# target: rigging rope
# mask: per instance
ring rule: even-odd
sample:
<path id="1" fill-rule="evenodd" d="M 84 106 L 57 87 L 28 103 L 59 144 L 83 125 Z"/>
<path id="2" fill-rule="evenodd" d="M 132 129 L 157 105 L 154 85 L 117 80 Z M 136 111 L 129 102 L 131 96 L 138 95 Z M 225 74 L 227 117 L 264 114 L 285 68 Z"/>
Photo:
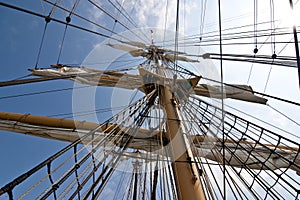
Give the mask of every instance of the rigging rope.
<path id="1" fill-rule="evenodd" d="M 35 12 L 16 6 L 2 2 L 0 2 L 0 6 L 2 6 L 16 10 L 33 15 L 39 17 L 44 18 L 46 20 L 54 21 L 58 23 L 66 25 L 68 23 L 61 20 L 51 17 L 45 16 L 39 13 Z M 85 28 L 81 26 L 73 24 L 70 24 L 68 25 L 74 28 L 88 32 L 93 34 L 107 38 L 109 38 L 116 41 L 123 42 L 115 38 L 105 34 L 103 34 L 99 32 L 91 30 L 87 28 Z"/>
<path id="2" fill-rule="evenodd" d="M 122 22 L 117 20 L 117 18 L 115 17 L 106 10 L 105 9 L 101 7 L 102 6 L 92 0 L 88 0 L 90 3 L 103 12 L 108 16 L 114 20 L 116 22 L 117 22 L 126 29 L 142 40 L 142 41 L 147 42 L 147 40 L 146 40 L 143 38 L 142 38 L 134 32 Z M 110 36 L 108 36 L 112 39 L 114 39 Z"/>
<path id="3" fill-rule="evenodd" d="M 202 0 L 201 3 L 202 3 L 201 6 L 201 15 L 200 24 L 199 39 L 201 43 L 203 36 L 204 26 L 206 11 L 207 4 L 207 0 Z"/>
<path id="4" fill-rule="evenodd" d="M 178 50 L 178 42 L 179 26 L 179 0 L 177 0 L 176 16 L 176 20 L 175 33 L 175 37 L 174 42 L 175 40 L 174 59 L 174 68 L 176 72 L 175 76 L 177 76 L 177 62 L 178 52 L 177 54 Z M 173 78 L 176 79 L 176 77 Z"/>
<path id="5" fill-rule="evenodd" d="M 271 189 L 273 190 L 271 191 L 267 191 L 266 194 L 265 198 L 269 197 L 273 197 L 277 196 L 284 197 L 279 195 L 282 195 L 278 193 L 273 186 L 278 183 L 281 184 L 278 180 L 280 179 L 282 174 L 276 177 L 278 178 L 273 178 L 274 181 L 274 185 L 272 185 L 272 183 L 268 184 L 267 184 L 264 182 L 258 184 Z M 249 189 L 252 191 L 255 187 L 254 182 L 259 179 L 263 179 L 263 175 L 261 175 L 262 168 L 260 168 L 258 173 L 256 174 L 250 174 L 251 176 L 253 175 L 253 182 L 249 185 Z M 222 132 L 223 138 L 222 142 L 223 158 L 223 164 L 225 164 L 225 154 L 224 137 L 225 133 L 224 128 L 224 121 L 222 120 L 223 121 Z M 98 195 L 101 193 L 102 187 L 103 186 L 105 186 L 105 184 L 103 181 L 100 187 L 99 187 L 96 195 Z M 234 190 L 233 188 L 235 187 L 238 192 L 241 189 L 237 189 L 236 185 L 233 185 L 229 184 L 229 186 L 232 191 Z M 112 170 L 110 175 L 110 171 L 106 174 L 105 178 L 109 178 L 114 171 Z M 235 150 L 230 153 L 233 153 L 234 154 L 237 149 L 238 146 L 241 146 L 241 142 L 237 142 L 237 146 Z M 227 176 L 230 173 L 226 170 L 224 165 L 224 178 L 225 176 L 225 171 Z M 57 191 L 55 190 L 52 185 L 52 190 L 55 197 L 56 199 L 56 195 L 55 192 Z M 227 183 L 230 181 L 229 180 L 225 178 L 224 182 L 224 186 L 225 188 L 225 179 Z M 276 154 L 276 152 L 272 152 L 269 155 L 268 160 L 272 154 Z M 262 162 L 261 160 L 262 166 L 266 165 L 266 161 Z M 285 173 L 286 171 L 279 170 L 279 173 Z M 221 63 L 222 61 L 222 55 L 223 57 L 222 51 L 220 54 L 221 58 Z M 227 149 L 225 150 L 231 151 L 230 148 L 226 146 Z M 234 156 L 233 156 L 231 157 L 230 157 L 229 161 L 234 158 Z M 224 110 L 222 107 L 222 119 Z M 267 175 L 271 176 L 272 174 L 267 172 Z M 9 195 L 12 195 L 11 192 L 12 191 L 8 191 Z M 279 142 L 277 143 L 280 143 L 282 138 L 279 138 Z M 77 193 L 73 193 L 79 195 L 79 191 L 75 192 Z M 221 81 L 221 86 L 224 84 L 222 80 Z M 76 174 L 77 171 L 77 168 L 74 168 Z M 52 163 L 48 163 L 49 165 L 48 171 L 50 168 L 50 164 Z M 230 129 L 231 131 L 233 127 L 231 125 Z M 239 174 L 241 174 L 235 171 L 234 172 L 234 173 Z M 277 149 L 278 145 L 276 145 L 275 150 Z M 75 159 L 75 163 L 77 163 L 76 158 L 75 156 Z M 260 140 L 262 136 L 259 136 L 259 140 Z M 96 181 L 92 184 L 96 185 Z M 222 42 L 221 38 L 220 40 L 220 44 Z M 226 190 L 224 189 L 224 196 Z M 96 173 L 92 173 L 94 177 L 94 175 Z M 176 187 L 172 187 L 173 190 Z M 250 154 L 251 152 L 253 150 L 250 150 Z M 240 159 L 238 160 L 242 163 Z M 50 179 L 51 182 L 51 177 L 49 177 Z M 246 167 L 242 169 L 246 169 Z M 245 151 L 249 152 L 248 150 Z M 77 191 L 79 188 L 78 186 Z M 223 87 L 220 88 L 224 89 L 223 88 Z M 209 120 L 208 117 L 207 120 Z M 229 132 L 228 130 L 227 134 Z M 250 157 L 246 158 L 249 159 L 249 158 Z M 210 171 L 213 172 L 213 170 Z M 222 46 L 221 44 L 220 47 Z M 223 91 L 222 94 L 223 96 Z M 218 129 L 219 131 L 219 126 Z M 129 138 L 128 141 L 130 140 Z M 75 155 L 76 157 L 76 155 L 74 152 Z M 216 158 L 217 160 L 217 155 Z"/>
<path id="6" fill-rule="evenodd" d="M 114 34 L 118 34 L 115 32 L 111 32 L 111 30 L 91 20 L 87 19 L 87 18 L 80 15 L 74 12 L 72 13 L 73 12 L 61 6 L 57 5 L 56 5 L 50 1 L 48 0 L 43 0 L 46 2 L 52 5 L 53 5 L 58 8 L 69 13 L 70 15 L 71 13 L 75 16 L 87 22 L 91 23 L 91 24 L 96 26 L 106 31 L 110 32 Z M 125 37 L 121 35 L 121 38 L 122 36 L 125 40 L 126 39 Z"/>
<path id="7" fill-rule="evenodd" d="M 257 29 L 258 13 L 258 4 L 257 0 L 254 0 L 254 42 L 255 46 L 253 52 L 254 53 L 253 57 L 254 59 L 258 51 L 257 40 Z M 250 69 L 247 81 L 247 84 L 249 84 L 250 78 L 251 77 L 254 64 L 255 63 L 252 63 Z"/>
<path id="8" fill-rule="evenodd" d="M 270 0 L 270 10 L 271 26 L 271 35 L 270 35 L 272 46 L 271 45 L 272 53 L 273 53 L 272 56 L 273 61 L 272 61 L 269 72 L 267 78 L 264 88 L 263 92 L 265 93 L 267 88 L 267 87 L 270 77 L 273 66 L 273 63 L 277 56 L 276 54 L 275 45 L 276 41 L 275 43 L 275 35 L 273 35 L 275 31 L 274 12 L 275 12 L 274 8 L 274 4 L 273 0 Z"/>
<path id="9" fill-rule="evenodd" d="M 125 9 L 124 9 L 122 5 L 125 1 L 121 2 L 123 3 L 121 4 L 117 1 L 115 2 L 119 5 L 119 9 L 111 0 L 108 0 L 111 5 L 118 11 L 118 14 L 117 18 L 119 18 L 119 14 L 120 14 L 126 18 L 124 19 L 128 19 L 126 20 L 134 26 L 132 27 L 138 28 L 138 26 L 133 20 L 129 14 L 128 16 L 128 14 Z M 118 19 L 116 20 L 115 21 L 113 27 L 113 31 L 115 27 L 116 22 L 117 24 Z M 147 38 L 147 35 L 142 31 L 141 30 L 142 34 L 146 37 L 144 38 Z M 123 10 L 125 13 L 125 14 L 122 12 Z"/>
<path id="10" fill-rule="evenodd" d="M 257 46 L 257 34 L 258 18 L 258 4 L 257 0 L 254 0 L 254 45 L 255 43 L 254 53 L 255 55 L 258 51 Z"/>
<path id="11" fill-rule="evenodd" d="M 58 64 L 60 63 L 60 59 L 64 43 L 67 30 L 68 26 L 68 25 L 71 21 L 71 16 L 75 10 L 77 6 L 78 5 L 80 0 L 76 0 L 70 12 L 69 11 L 69 15 L 66 18 L 66 23 L 62 39 L 60 47 L 58 56 L 57 63 Z M 54 6 L 56 6 L 55 3 Z"/>
<path id="12" fill-rule="evenodd" d="M 300 139 L 300 136 L 297 135 L 283 129 L 277 126 L 275 126 L 275 125 L 261 119 L 252 115 L 241 110 L 229 105 L 230 104 L 225 104 L 225 106 L 230 108 L 234 110 L 247 116 L 259 121 L 269 126 L 277 129 L 288 134 L 292 135 L 292 136 L 297 138 Z M 217 100 L 212 100 L 215 102 L 217 102 Z M 269 105 L 268 103 L 267 105 Z"/>
<path id="13" fill-rule="evenodd" d="M 289 120 L 299 126 L 300 126 L 300 123 L 297 122 L 290 117 L 285 114 L 272 106 L 269 104 L 266 105 L 275 111 Z M 299 137 L 298 135 L 297 137 Z"/>
<path id="14" fill-rule="evenodd" d="M 270 34 L 272 46 L 271 45 L 272 53 L 273 53 L 272 57 L 276 58 L 275 49 L 275 36 L 274 34 L 276 30 L 275 28 L 275 24 L 274 19 L 275 21 L 275 15 L 274 4 L 273 0 L 270 0 L 270 13 L 271 29 L 271 34 Z"/>
<path id="15" fill-rule="evenodd" d="M 45 38 L 46 31 L 48 24 L 48 23 L 51 21 L 47 19 L 49 18 L 45 18 L 46 21 L 45 24 L 43 31 L 43 32 L 40 44 L 38 51 L 36 62 L 35 67 L 36 70 L 38 68 L 38 64 L 40 57 L 41 52 L 44 41 L 44 36 Z"/>
<path id="16" fill-rule="evenodd" d="M 248 27 L 253 26 L 253 24 L 249 24 L 249 25 L 234 27 L 222 30 L 224 38 L 224 39 L 229 40 L 232 38 L 228 36 L 232 36 L 233 39 L 252 39 L 254 35 L 253 31 L 251 30 L 237 30 L 239 29 Z M 194 40 L 191 42 L 202 43 L 203 41 L 218 41 L 218 36 L 217 31 L 213 31 L 211 32 L 205 33 L 202 39 L 207 39 L 200 42 L 199 41 L 199 34 L 185 37 L 185 39 L 181 39 L 181 41 L 183 41 Z M 289 27 L 277 27 L 275 32 L 273 31 L 274 36 L 278 35 L 291 34 L 289 30 Z M 263 37 L 270 36 L 270 31 L 271 29 L 264 26 L 263 29 L 257 30 L 257 37 Z M 168 40 L 168 41 L 170 45 L 174 45 L 174 43 L 172 40 Z M 271 23 L 272 22 L 262 22 L 261 25 L 263 25 Z M 226 31 L 230 31 L 231 30 L 235 30 L 235 32 L 232 32 L 226 33 Z M 240 35 L 242 36 L 238 37 L 236 37 Z M 209 38 L 213 38 L 209 40 L 208 40 Z M 285 32 L 282 31 L 286 30 L 285 31 Z"/>
<path id="17" fill-rule="evenodd" d="M 60 62 L 60 59 L 64 43 L 67 30 L 68 24 L 66 24 L 65 27 L 62 39 L 60 46 L 57 60 L 57 64 L 61 63 Z M 68 23 L 71 21 L 66 21 Z"/>
<path id="18" fill-rule="evenodd" d="M 242 146 L 243 141 L 238 138 L 244 138 L 243 134 L 247 135 L 247 138 L 254 142 L 252 143 L 261 145 L 265 148 L 270 148 L 262 143 L 265 142 L 263 141 L 273 143 L 271 142 L 277 138 L 278 143 L 274 145 L 274 148 L 278 150 L 284 147 L 280 147 L 281 144 L 292 142 L 290 139 L 284 138 L 280 135 L 273 133 L 274 138 L 270 138 L 272 141 L 268 140 L 269 134 L 268 130 L 263 130 L 259 135 L 259 131 L 255 128 L 254 124 L 247 124 L 246 131 L 238 130 L 238 127 L 242 127 L 242 124 L 238 125 L 232 123 L 240 123 L 244 120 L 240 119 L 236 119 L 235 121 L 231 122 L 225 120 L 227 129 L 226 133 L 227 139 L 229 138 L 233 141 L 241 141 L 236 143 L 239 147 L 233 151 L 227 146 L 230 144 L 226 144 L 226 151 L 229 151 L 228 156 L 231 155 L 230 159 L 225 161 L 230 163 L 232 158 L 239 160 L 240 158 L 236 157 L 235 151 L 239 150 L 241 148 L 246 151 L 254 157 L 258 162 L 262 162 L 262 167 L 267 167 L 273 166 L 270 162 L 267 166 L 266 163 L 267 161 L 273 153 L 280 155 L 281 158 L 285 159 L 284 155 L 276 153 L 278 151 L 270 151 L 269 157 L 264 157 L 263 162 L 256 156 L 263 156 L 258 152 L 256 153 L 259 155 L 254 154 L 253 148 L 249 151 L 246 147 Z M 286 174 L 286 170 L 280 170 L 280 175 L 278 175 L 273 178 L 272 171 L 264 171 L 268 176 L 274 180 L 273 185 L 263 181 L 265 179 L 259 175 L 263 172 L 261 167 L 260 170 L 256 175 L 252 170 L 250 175 L 254 178 L 252 184 L 248 185 L 248 181 L 244 180 L 250 191 L 254 192 L 253 195 L 258 197 L 255 193 L 260 191 L 253 189 L 253 184 L 256 180 L 258 184 L 267 191 L 265 195 L 269 195 L 274 198 L 281 196 L 283 195 L 279 193 L 272 187 L 276 184 L 285 188 L 284 184 L 285 185 L 290 185 L 287 187 L 291 187 L 294 192 L 290 192 L 288 188 L 286 191 L 287 192 L 294 197 L 297 195 L 296 188 L 289 183 L 288 179 L 292 179 L 292 177 L 286 178 L 281 175 L 289 176 Z M 186 107 L 194 110 L 186 110 L 187 113 L 196 113 L 201 110 L 205 111 L 201 116 L 208 120 L 210 127 L 206 130 L 214 130 L 214 126 L 218 131 L 220 128 L 218 119 L 221 120 L 221 109 L 215 107 L 213 110 L 209 109 L 206 105 L 200 106 L 197 104 L 190 104 Z M 241 164 L 241 172 L 245 166 L 246 168 L 245 163 L 250 157 L 248 157 L 246 161 L 244 159 L 239 161 Z M 242 135 L 237 138 L 231 134 L 235 131 L 242 131 L 241 133 Z M 258 134 L 259 138 L 256 140 L 253 134 Z M 295 150 L 295 159 L 299 152 L 298 150 Z M 201 119 L 197 113 L 197 118 L 193 116 L 193 119 Z M 243 175 L 235 170 L 237 174 L 235 174 L 239 176 Z M 216 108 L 218 111 L 219 115 L 216 115 Z M 219 139 L 220 145 L 222 144 L 221 139 Z M 297 180 L 295 179 L 292 181 L 297 182 Z M 277 182 L 280 178 L 281 182 Z M 228 128 L 233 129 L 228 131 Z M 234 166 L 233 163 L 229 165 Z M 228 122 L 232 124 L 230 126 Z M 297 145 L 296 143 L 293 144 Z"/>
<path id="19" fill-rule="evenodd" d="M 222 34 L 222 29 L 221 6 L 221 2 L 222 1 L 218 0 L 218 10 L 219 28 L 219 43 L 220 61 L 220 69 L 221 75 L 220 73 L 221 96 L 222 94 L 221 99 L 222 117 L 221 121 L 222 120 L 221 124 L 222 128 L 221 127 L 222 135 L 222 143 L 223 153 L 222 151 L 223 159 L 222 157 L 223 165 L 223 199 L 226 199 L 226 176 L 225 157 L 225 142 L 224 123 L 224 119 L 225 115 L 224 110 L 224 96 L 223 79 L 224 81 L 223 72 L 223 54 L 222 39 L 223 41 Z"/>
<path id="20" fill-rule="evenodd" d="M 93 86 L 81 86 L 79 87 L 73 87 L 58 89 L 48 90 L 36 92 L 27 93 L 12 95 L 6 96 L 2 96 L 1 95 L 0 100 L 5 99 L 15 98 L 19 97 L 30 96 L 34 95 L 43 94 L 59 92 L 70 90 L 73 90 L 86 88 L 95 87 Z"/>

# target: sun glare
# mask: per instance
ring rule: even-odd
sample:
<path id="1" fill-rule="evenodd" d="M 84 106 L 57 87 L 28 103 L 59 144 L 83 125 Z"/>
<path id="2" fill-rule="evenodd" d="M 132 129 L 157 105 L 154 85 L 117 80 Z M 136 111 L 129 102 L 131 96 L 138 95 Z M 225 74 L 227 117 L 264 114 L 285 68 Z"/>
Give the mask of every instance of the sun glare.
<path id="1" fill-rule="evenodd" d="M 281 6 L 282 10 L 280 10 L 280 16 L 281 16 L 280 20 L 282 24 L 287 26 L 290 27 L 294 26 L 295 25 L 299 25 L 300 13 L 299 5 L 297 3 L 292 10 L 288 5 L 288 8 L 285 4 L 285 6 Z M 279 3 L 282 4 L 284 3 Z"/>

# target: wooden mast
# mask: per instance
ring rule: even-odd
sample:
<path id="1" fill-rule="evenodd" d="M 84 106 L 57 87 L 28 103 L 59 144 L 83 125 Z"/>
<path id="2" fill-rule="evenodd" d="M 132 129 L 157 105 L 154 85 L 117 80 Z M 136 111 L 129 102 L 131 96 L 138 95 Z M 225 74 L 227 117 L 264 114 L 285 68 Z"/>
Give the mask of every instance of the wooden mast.
<path id="1" fill-rule="evenodd" d="M 139 72 L 143 82 L 143 89 L 145 93 L 151 92 L 154 88 L 158 89 L 159 101 L 165 110 L 166 116 L 166 137 L 170 142 L 167 151 L 172 161 L 172 167 L 176 188 L 178 200 L 201 200 L 205 199 L 203 188 L 201 184 L 199 174 L 195 164 L 191 162 L 193 157 L 189 146 L 186 142 L 180 126 L 181 123 L 179 115 L 179 108 L 175 99 L 175 95 L 172 91 L 173 86 L 179 85 L 180 83 L 175 76 L 171 79 L 166 77 L 164 73 L 162 73 L 163 69 L 155 74 L 140 67 Z M 152 51 L 152 60 L 159 69 L 161 66 L 158 61 L 164 57 L 158 53 L 155 47 Z M 195 87 L 200 79 L 198 76 L 184 81 L 190 84 L 191 88 Z"/>
<path id="2" fill-rule="evenodd" d="M 172 161 L 172 167 L 174 175 L 176 186 L 178 199 L 200 200 L 205 199 L 205 197 L 202 186 L 200 181 L 200 177 L 197 169 L 194 163 L 190 162 L 192 158 L 192 154 L 191 151 L 185 142 L 185 139 L 182 133 L 180 126 L 181 122 L 178 113 L 179 109 L 175 99 L 171 90 L 169 86 L 165 85 L 160 87 L 160 96 L 161 102 L 166 112 L 167 136 L 170 142 L 169 154 L 171 155 Z"/>

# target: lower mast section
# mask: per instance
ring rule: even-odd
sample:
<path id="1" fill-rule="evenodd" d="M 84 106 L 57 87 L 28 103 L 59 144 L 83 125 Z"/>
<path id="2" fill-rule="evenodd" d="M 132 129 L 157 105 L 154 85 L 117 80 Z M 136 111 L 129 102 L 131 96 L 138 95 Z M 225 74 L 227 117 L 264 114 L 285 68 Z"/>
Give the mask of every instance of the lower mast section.
<path id="1" fill-rule="evenodd" d="M 172 92 L 169 86 L 160 86 L 160 94 L 161 103 L 165 109 L 167 120 L 167 136 L 170 142 L 169 154 L 172 160 L 172 166 L 177 192 L 178 199 L 183 200 L 187 199 L 190 200 L 201 200 L 205 199 L 205 197 L 202 185 L 200 181 L 200 177 L 197 169 L 195 163 L 190 162 L 192 157 L 192 153 L 189 147 L 186 143 L 180 127 L 180 119 L 178 115 L 178 108 Z"/>

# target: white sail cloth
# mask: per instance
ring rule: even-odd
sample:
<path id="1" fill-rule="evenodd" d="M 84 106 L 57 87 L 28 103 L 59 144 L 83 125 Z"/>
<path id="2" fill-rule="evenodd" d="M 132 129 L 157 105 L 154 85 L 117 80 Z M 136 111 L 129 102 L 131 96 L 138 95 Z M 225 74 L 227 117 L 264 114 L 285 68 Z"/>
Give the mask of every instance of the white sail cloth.
<path id="1" fill-rule="evenodd" d="M 116 87 L 127 89 L 140 89 L 142 92 L 143 83 L 140 75 L 130 74 L 118 72 L 111 71 L 107 71 L 91 69 L 84 67 L 77 67 L 61 66 L 56 69 L 31 69 L 32 75 L 36 76 L 47 77 L 62 77 L 66 75 L 76 75 L 76 77 L 70 77 L 69 79 L 80 83 L 85 84 L 97 86 L 101 86 Z M 266 104 L 267 99 L 257 96 L 253 92 L 252 87 L 245 85 L 240 85 L 224 86 L 224 95 L 222 95 L 221 87 L 212 85 L 203 84 L 199 84 L 194 87 L 194 94 L 201 96 L 216 98 L 229 98 L 262 104 Z"/>
<path id="2" fill-rule="evenodd" d="M 298 153 L 297 149 L 289 148 L 289 149 L 266 145 L 262 146 L 253 144 L 245 141 L 241 143 L 225 142 L 226 149 L 225 154 L 226 165 L 229 165 L 233 167 L 254 169 L 257 170 L 274 170 L 282 168 L 289 168 L 295 171 L 300 176 L 300 167 L 296 167 L 300 165 L 300 156 Z M 0 130 L 4 130 L 14 132 L 51 139 L 69 142 L 73 142 L 87 134 L 89 131 L 84 129 L 78 130 L 37 125 L 29 123 L 25 123 L 9 120 L 0 119 Z M 213 141 L 208 139 L 200 142 L 195 137 L 194 144 L 197 150 L 194 153 L 195 156 L 208 159 L 217 163 L 222 164 L 223 160 L 221 145 L 221 142 L 216 142 L 215 138 Z M 150 152 L 161 148 L 160 142 L 153 137 L 149 138 L 146 129 L 139 129 L 136 136 L 129 145 L 128 148 Z M 105 138 L 107 134 L 101 131 L 95 133 L 93 139 L 94 143 L 97 143 Z M 91 144 L 92 137 L 88 137 L 80 142 L 87 145 Z M 289 161 L 293 161 L 296 165 L 292 165 Z M 110 144 L 122 145 L 113 142 Z"/>

